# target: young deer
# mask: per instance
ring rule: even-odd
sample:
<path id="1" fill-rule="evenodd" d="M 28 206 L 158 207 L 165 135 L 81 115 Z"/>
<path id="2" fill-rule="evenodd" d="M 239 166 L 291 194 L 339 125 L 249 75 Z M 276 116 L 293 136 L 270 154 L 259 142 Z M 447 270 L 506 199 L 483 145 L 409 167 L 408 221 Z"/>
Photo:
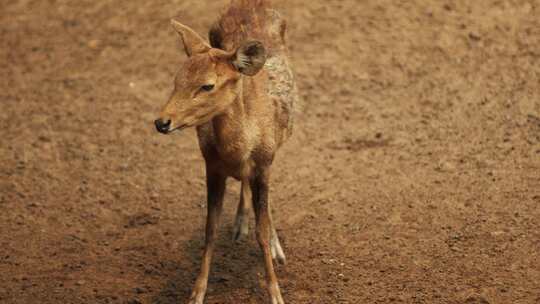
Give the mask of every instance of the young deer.
<path id="1" fill-rule="evenodd" d="M 273 258 L 284 264 L 285 257 L 272 221 L 268 199 L 270 172 L 275 153 L 291 134 L 293 105 L 297 97 L 296 88 L 288 61 L 285 40 L 286 24 L 276 11 L 270 9 L 265 0 L 232 0 L 231 5 L 209 31 L 209 44 L 190 28 L 172 19 L 172 26 L 181 36 L 188 59 L 181 67 L 176 76 L 174 91 L 155 123 L 157 130 L 163 134 L 189 127 L 196 127 L 201 151 L 206 163 L 208 209 L 206 228 L 206 238 L 201 270 L 191 295 L 190 304 L 202 304 L 206 293 L 208 277 L 227 178 L 232 177 L 241 181 L 241 195 L 233 232 L 233 239 L 237 240 L 248 234 L 248 221 L 249 201 L 251 197 L 256 219 L 256 236 L 264 254 L 268 290 L 272 304 L 284 304 L 273 265 Z"/>

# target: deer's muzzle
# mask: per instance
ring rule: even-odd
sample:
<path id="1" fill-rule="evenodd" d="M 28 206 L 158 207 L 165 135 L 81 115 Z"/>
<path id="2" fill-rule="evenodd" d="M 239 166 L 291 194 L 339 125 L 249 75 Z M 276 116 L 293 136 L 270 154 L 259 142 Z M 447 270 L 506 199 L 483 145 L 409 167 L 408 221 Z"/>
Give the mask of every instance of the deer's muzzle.
<path id="1" fill-rule="evenodd" d="M 161 133 L 166 134 L 170 131 L 171 121 L 171 120 L 164 121 L 160 118 L 159 118 L 155 120 L 155 124 L 157 131 Z"/>

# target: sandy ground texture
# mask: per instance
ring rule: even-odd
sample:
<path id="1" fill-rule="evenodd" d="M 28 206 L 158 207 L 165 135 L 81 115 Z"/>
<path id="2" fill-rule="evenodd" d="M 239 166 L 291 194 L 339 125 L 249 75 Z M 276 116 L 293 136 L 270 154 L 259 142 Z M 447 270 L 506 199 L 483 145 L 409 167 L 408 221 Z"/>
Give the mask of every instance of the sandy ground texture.
<path id="1" fill-rule="evenodd" d="M 289 21 L 289 41 L 302 101 L 297 114 L 294 136 L 279 153 L 274 165 L 270 198 L 289 264 L 277 268 L 286 303 L 397 303 L 540 304 L 540 1 L 512 0 L 445 1 L 433 0 L 342 0 L 274 1 Z M 204 34 L 227 1 L 13 0 L 0 5 L 0 303 L 186 303 L 199 266 L 206 208 L 203 163 L 193 129 L 169 136 L 158 135 L 152 123 L 171 90 L 175 71 L 185 58 L 177 36 L 168 24 L 173 16 Z M 209 285 L 207 303 L 263 303 L 266 297 L 261 253 L 254 236 L 236 245 L 230 242 L 233 217 L 239 194 L 239 184 L 230 180 L 222 224 Z"/>

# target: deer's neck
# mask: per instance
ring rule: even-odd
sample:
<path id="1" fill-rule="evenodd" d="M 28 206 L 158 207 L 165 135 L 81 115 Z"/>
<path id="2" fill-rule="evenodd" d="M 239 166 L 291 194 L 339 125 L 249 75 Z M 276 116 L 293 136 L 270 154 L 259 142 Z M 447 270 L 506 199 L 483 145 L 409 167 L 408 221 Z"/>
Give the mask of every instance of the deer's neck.
<path id="1" fill-rule="evenodd" d="M 238 89 L 238 94 L 235 100 L 222 114 L 215 117 L 212 121 L 215 139 L 216 139 L 217 148 L 223 158 L 232 159 L 244 159 L 245 154 L 249 154 L 248 147 L 248 124 L 249 124 L 247 111 L 249 106 L 246 104 L 247 100 L 244 94 L 244 90 L 243 79 L 241 79 L 237 89 Z"/>

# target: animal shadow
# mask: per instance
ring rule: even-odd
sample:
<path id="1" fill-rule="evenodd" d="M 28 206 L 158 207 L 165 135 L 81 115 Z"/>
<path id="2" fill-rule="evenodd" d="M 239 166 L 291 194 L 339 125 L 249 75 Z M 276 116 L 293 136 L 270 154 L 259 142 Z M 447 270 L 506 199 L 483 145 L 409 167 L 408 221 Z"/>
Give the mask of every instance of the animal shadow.
<path id="1" fill-rule="evenodd" d="M 218 238 L 214 252 L 205 303 L 236 303 L 240 297 L 247 296 L 252 298 L 255 293 L 259 298 L 263 298 L 261 285 L 264 272 L 262 261 L 262 254 L 255 239 L 252 228 L 249 235 L 239 242 L 232 242 L 232 221 L 227 221 L 231 216 L 223 213 L 222 223 L 218 232 Z M 156 304 L 169 304 L 188 303 L 192 288 L 200 269 L 204 244 L 204 230 L 202 226 L 183 244 L 182 255 L 184 259 L 175 267 L 175 272 L 164 279 L 165 283 L 157 295 L 152 298 L 151 303 Z"/>

